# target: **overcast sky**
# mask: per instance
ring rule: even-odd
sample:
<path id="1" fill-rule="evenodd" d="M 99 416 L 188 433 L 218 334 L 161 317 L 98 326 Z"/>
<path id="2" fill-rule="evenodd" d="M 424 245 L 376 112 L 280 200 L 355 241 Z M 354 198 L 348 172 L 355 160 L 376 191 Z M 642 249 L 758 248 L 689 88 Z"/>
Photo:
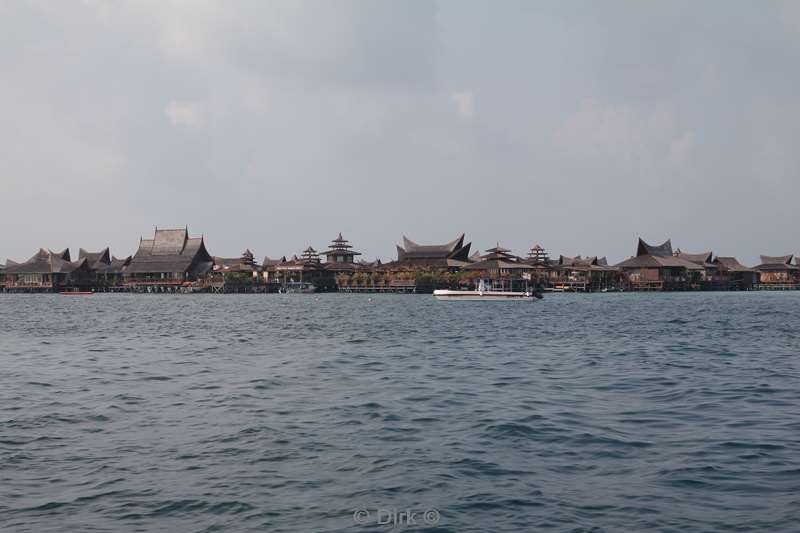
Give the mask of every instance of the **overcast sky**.
<path id="1" fill-rule="evenodd" d="M 758 254 L 800 253 L 797 213 L 800 169 L 800 1 L 669 1 L 593 2 L 343 1 L 26 1 L 0 0 L 0 259 L 26 260 L 40 247 L 99 249 L 108 245 L 118 257 L 134 253 L 140 236 L 151 237 L 154 227 L 184 227 L 203 236 L 212 255 L 237 256 L 248 246 L 259 257 L 297 254 L 309 244 L 322 250 L 340 230 L 368 258 L 391 258 L 403 234 L 422 244 L 446 242 L 462 232 L 481 250 L 499 243 L 521 254 L 538 242 L 555 255 L 607 255 L 614 263 L 634 253 L 638 235 L 657 244 L 670 237 L 674 246 L 692 252 L 711 250 L 755 264 Z"/>

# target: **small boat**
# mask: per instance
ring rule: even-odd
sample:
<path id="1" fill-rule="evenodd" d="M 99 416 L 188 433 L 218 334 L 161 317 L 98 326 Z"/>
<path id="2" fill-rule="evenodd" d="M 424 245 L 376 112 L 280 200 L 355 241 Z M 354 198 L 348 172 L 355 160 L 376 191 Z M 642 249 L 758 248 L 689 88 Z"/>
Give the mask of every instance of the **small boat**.
<path id="1" fill-rule="evenodd" d="M 528 290 L 522 291 L 498 290 L 493 290 L 487 287 L 485 280 L 481 279 L 478 284 L 477 289 L 473 291 L 447 290 L 436 290 L 432 293 L 437 300 L 446 301 L 497 301 L 542 299 L 541 295 L 533 291 Z"/>
<path id="2" fill-rule="evenodd" d="M 298 282 L 290 281 L 283 286 L 279 289 L 279 293 L 288 294 L 311 294 L 316 292 L 316 288 L 313 284 L 306 282 Z"/>
<path id="3" fill-rule="evenodd" d="M 94 293 L 90 291 L 60 291 L 59 293 L 60 295 L 71 296 L 84 296 L 93 295 Z"/>

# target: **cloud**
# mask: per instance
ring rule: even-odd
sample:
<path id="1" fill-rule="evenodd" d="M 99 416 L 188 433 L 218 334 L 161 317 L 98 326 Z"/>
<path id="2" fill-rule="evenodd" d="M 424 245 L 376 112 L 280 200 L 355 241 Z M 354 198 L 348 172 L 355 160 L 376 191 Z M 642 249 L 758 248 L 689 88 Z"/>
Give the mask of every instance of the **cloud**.
<path id="1" fill-rule="evenodd" d="M 284 82 L 318 82 L 352 84 L 402 85 L 431 85 L 435 81 L 439 47 L 436 23 L 437 9 L 434 0 L 421 0 L 404 4 L 353 0 L 343 0 L 333 3 L 302 4 L 294 1 L 274 1 L 242 0 L 233 5 L 205 0 L 186 2 L 178 0 L 160 0 L 131 3 L 131 9 L 151 20 L 158 33 L 157 42 L 164 56 L 173 62 L 197 68 L 212 68 L 217 65 L 263 74 Z"/>
<path id="2" fill-rule="evenodd" d="M 569 114 L 557 128 L 553 135 L 554 148 L 564 157 L 584 162 L 597 173 L 610 172 L 620 172 L 638 174 L 642 177 L 656 178 L 690 163 L 696 140 L 694 131 L 680 128 L 676 122 L 675 113 L 671 106 L 661 103 L 634 106 L 630 104 L 603 104 L 591 99 L 583 100 L 579 109 Z"/>
<path id="3" fill-rule="evenodd" d="M 202 106 L 198 102 L 180 101 L 170 101 L 164 109 L 164 113 L 171 123 L 175 126 L 184 126 L 192 128 L 201 128 L 204 124 L 204 114 Z"/>
<path id="4" fill-rule="evenodd" d="M 791 240 L 797 179 L 800 113 L 793 87 L 798 86 L 796 1 L 768 8 L 741 3 L 723 21 L 713 7 L 668 2 L 644 7 L 616 3 L 577 10 L 554 3 L 534 9 L 512 3 L 491 9 L 463 2 L 343 0 L 335 2 L 236 0 L 122 0 L 118 2 L 0 2 L 0 112 L 1 180 L 9 201 L 0 212 L 0 227 L 11 227 L 34 210 L 43 214 L 21 231 L 6 236 L 0 256 L 23 257 L 39 245 L 135 246 L 138 235 L 154 225 L 185 225 L 205 232 L 215 254 L 237 254 L 247 247 L 266 254 L 294 253 L 306 245 L 324 246 L 333 225 L 345 232 L 364 253 L 389 257 L 398 234 L 410 233 L 433 242 L 466 230 L 477 247 L 503 239 L 516 249 L 540 240 L 582 252 L 588 238 L 596 251 L 618 257 L 630 253 L 626 235 L 633 230 L 669 231 L 676 241 L 703 226 L 712 241 L 729 229 L 730 253 L 750 253 Z M 499 174 L 504 207 L 490 207 L 480 224 L 463 214 L 475 191 Z M 734 214 L 747 210 L 770 230 L 755 238 L 752 227 L 735 228 Z M 72 199 L 91 191 L 94 209 L 75 212 Z M 297 202 L 285 198 L 302 198 L 304 216 L 297 217 Z"/>
<path id="5" fill-rule="evenodd" d="M 472 118 L 474 111 L 474 97 L 472 92 L 456 92 L 451 95 L 452 100 L 455 105 L 456 110 L 459 115 L 464 118 Z"/>

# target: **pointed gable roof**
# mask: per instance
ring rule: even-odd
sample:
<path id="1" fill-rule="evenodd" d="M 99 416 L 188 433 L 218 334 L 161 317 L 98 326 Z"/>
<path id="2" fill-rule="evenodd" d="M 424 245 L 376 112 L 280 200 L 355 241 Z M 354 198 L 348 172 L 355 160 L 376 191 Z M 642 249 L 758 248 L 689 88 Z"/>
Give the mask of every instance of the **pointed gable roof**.
<path id="1" fill-rule="evenodd" d="M 424 252 L 435 253 L 442 253 L 449 254 L 462 247 L 465 235 L 463 233 L 458 237 L 448 243 L 441 245 L 420 245 L 403 236 L 403 248 L 408 253 Z"/>
<path id="2" fill-rule="evenodd" d="M 574 266 L 578 264 L 581 260 L 581 256 L 570 257 L 568 256 L 560 255 L 558 260 L 558 264 L 562 266 Z"/>
<path id="3" fill-rule="evenodd" d="M 14 266 L 18 265 L 18 263 L 12 260 L 8 259 L 7 258 L 5 265 L 2 265 L 1 269 L 6 270 Z"/>
<path id="4" fill-rule="evenodd" d="M 112 260 L 111 259 L 109 248 L 105 248 L 105 249 L 99 252 L 89 252 L 81 247 L 79 250 L 79 260 L 86 259 L 88 264 L 93 267 L 99 263 L 110 265 Z"/>
<path id="5" fill-rule="evenodd" d="M 281 263 L 287 262 L 286 256 L 282 256 L 281 258 L 277 259 L 272 259 L 267 256 L 265 256 L 261 266 L 265 268 L 273 267 Z"/>
<path id="6" fill-rule="evenodd" d="M 672 251 L 671 239 L 658 246 L 649 245 L 639 237 L 637 249 L 637 255 L 629 258 L 619 263 L 615 266 L 619 268 L 659 268 L 663 267 L 668 268 L 680 268 L 694 271 L 703 270 L 703 266 L 688 260 L 675 256 Z"/>
<path id="7" fill-rule="evenodd" d="M 441 260 L 450 259 L 464 261 L 468 260 L 471 243 L 464 245 L 464 240 L 465 236 L 463 233 L 455 239 L 445 244 L 439 245 L 420 245 L 403 235 L 403 246 L 397 245 L 398 261 L 417 259 Z"/>
<path id="8" fill-rule="evenodd" d="M 648 255 L 662 257 L 672 256 L 673 254 L 671 240 L 669 239 L 660 245 L 656 246 L 646 243 L 643 239 L 639 238 L 636 257 Z"/>
<path id="9" fill-rule="evenodd" d="M 82 260 L 74 263 L 70 261 L 70 256 L 68 248 L 58 253 L 42 248 L 27 261 L 17 264 L 9 261 L 6 266 L 6 274 L 40 274 L 67 273 L 71 272 L 80 265 Z"/>
<path id="10" fill-rule="evenodd" d="M 202 236 L 198 238 L 188 238 L 188 228 L 180 229 L 164 229 L 160 230 L 156 227 L 154 239 L 150 240 L 140 239 L 139 248 L 126 269 L 126 274 L 151 273 L 176 273 L 181 272 L 193 274 L 200 274 L 210 271 L 213 266 L 213 259 L 207 250 Z"/>
<path id="11" fill-rule="evenodd" d="M 151 252 L 154 255 L 174 255 L 182 253 L 187 243 L 188 237 L 188 228 L 183 229 L 156 229 Z"/>
<path id="12" fill-rule="evenodd" d="M 580 256 L 570 257 L 561 255 L 557 262 L 557 266 L 579 267 L 586 270 L 607 270 L 601 267 L 608 267 L 607 261 L 602 257 L 602 261 L 596 256 L 590 256 L 584 257 Z"/>

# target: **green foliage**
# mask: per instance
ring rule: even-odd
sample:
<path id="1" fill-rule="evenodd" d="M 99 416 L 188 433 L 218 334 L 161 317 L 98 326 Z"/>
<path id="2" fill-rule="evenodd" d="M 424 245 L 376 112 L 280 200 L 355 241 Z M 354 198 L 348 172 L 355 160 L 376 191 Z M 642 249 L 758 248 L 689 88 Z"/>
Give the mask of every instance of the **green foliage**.
<path id="1" fill-rule="evenodd" d="M 415 282 L 419 285 L 438 285 L 444 282 L 443 274 L 436 272 L 419 272 L 414 274 L 414 278 Z"/>
<path id="2" fill-rule="evenodd" d="M 248 287 L 253 285 L 254 280 L 252 276 L 245 273 L 237 272 L 229 272 L 223 274 L 224 283 L 229 286 L 234 287 Z"/>

